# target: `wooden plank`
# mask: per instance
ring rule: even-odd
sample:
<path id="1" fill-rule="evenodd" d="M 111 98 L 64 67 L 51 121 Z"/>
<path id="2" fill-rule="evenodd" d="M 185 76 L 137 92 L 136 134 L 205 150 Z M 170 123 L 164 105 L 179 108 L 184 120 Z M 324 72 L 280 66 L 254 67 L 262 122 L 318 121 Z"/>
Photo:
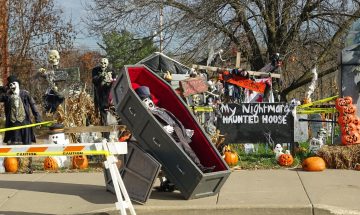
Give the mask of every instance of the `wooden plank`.
<path id="1" fill-rule="evenodd" d="M 111 125 L 107 126 L 93 126 L 75 127 L 65 127 L 64 129 L 64 133 L 76 133 L 93 132 L 111 132 L 117 129 L 118 130 L 123 130 L 127 127 L 124 125 Z"/>
<path id="2" fill-rule="evenodd" d="M 208 66 L 198 65 L 194 64 L 193 63 L 192 68 L 197 69 L 201 69 L 208 70 L 216 72 L 224 70 L 232 70 L 229 68 L 224 68 Z M 247 71 L 250 75 L 255 76 L 263 76 L 269 75 L 273 78 L 281 78 L 281 76 L 280 74 L 270 73 L 263 72 L 251 71 Z"/>
<path id="3" fill-rule="evenodd" d="M 236 59 L 236 66 L 234 67 L 239 68 L 240 68 L 241 58 L 241 53 L 239 52 L 237 52 Z"/>

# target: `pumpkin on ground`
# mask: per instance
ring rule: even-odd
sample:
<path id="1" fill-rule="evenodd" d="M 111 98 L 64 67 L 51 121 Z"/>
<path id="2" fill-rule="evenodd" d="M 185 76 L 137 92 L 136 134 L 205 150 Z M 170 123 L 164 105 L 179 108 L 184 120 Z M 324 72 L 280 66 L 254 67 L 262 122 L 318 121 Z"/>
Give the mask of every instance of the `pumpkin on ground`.
<path id="1" fill-rule="evenodd" d="M 322 170 L 326 169 L 326 164 L 323 158 L 315 156 L 316 157 L 309 157 L 305 159 L 302 163 L 302 168 L 306 171 L 324 171 Z"/>
<path id="2" fill-rule="evenodd" d="M 6 157 L 4 160 L 4 165 L 3 163 L 6 172 L 15 173 L 18 171 L 18 167 L 19 163 L 17 158 L 15 157 Z"/>
<path id="3" fill-rule="evenodd" d="M 290 166 L 292 165 L 294 160 L 292 155 L 290 154 L 288 154 L 284 153 L 286 154 L 281 154 L 278 159 L 278 161 L 279 165 L 284 166 Z"/>
<path id="4" fill-rule="evenodd" d="M 237 165 L 238 161 L 238 154 L 235 152 L 231 150 L 230 146 L 225 146 L 224 149 L 225 149 L 224 154 L 224 159 L 226 163 L 230 166 L 234 166 Z"/>
<path id="5" fill-rule="evenodd" d="M 46 157 L 44 160 L 44 169 L 47 170 L 58 170 L 58 165 L 55 159 L 51 157 Z"/>
<path id="6" fill-rule="evenodd" d="M 88 168 L 88 160 L 86 156 L 84 155 L 76 155 L 78 156 L 73 156 L 72 163 L 72 167 L 75 169 L 84 169 Z"/>

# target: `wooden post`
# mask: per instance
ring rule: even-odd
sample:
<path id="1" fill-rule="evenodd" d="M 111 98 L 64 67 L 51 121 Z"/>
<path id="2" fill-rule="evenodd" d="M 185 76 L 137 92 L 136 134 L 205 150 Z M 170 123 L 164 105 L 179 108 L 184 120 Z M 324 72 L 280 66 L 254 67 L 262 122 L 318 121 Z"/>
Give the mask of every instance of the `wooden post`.
<path id="1" fill-rule="evenodd" d="M 239 68 L 240 68 L 241 54 L 240 52 L 237 52 L 236 57 L 236 66 L 234 67 Z"/>

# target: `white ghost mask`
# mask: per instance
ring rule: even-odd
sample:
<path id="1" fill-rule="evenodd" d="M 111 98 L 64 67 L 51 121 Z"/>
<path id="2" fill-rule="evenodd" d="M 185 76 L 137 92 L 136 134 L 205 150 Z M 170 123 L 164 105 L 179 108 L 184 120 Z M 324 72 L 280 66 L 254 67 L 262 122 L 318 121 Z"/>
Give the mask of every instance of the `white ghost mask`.
<path id="1" fill-rule="evenodd" d="M 19 83 L 16 81 L 11 83 L 10 82 L 9 87 L 10 89 L 13 94 L 18 95 L 19 95 L 20 90 Z"/>

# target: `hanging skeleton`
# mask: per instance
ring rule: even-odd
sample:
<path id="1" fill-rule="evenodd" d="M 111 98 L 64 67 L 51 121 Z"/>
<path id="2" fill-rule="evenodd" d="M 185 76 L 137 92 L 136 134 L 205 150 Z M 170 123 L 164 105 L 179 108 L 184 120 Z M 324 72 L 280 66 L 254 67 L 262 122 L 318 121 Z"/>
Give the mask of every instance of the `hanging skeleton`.
<path id="1" fill-rule="evenodd" d="M 50 65 L 50 69 L 48 70 L 41 68 L 39 70 L 40 75 L 47 81 L 48 86 L 45 93 L 43 97 L 45 111 L 47 112 L 54 113 L 57 109 L 60 104 L 64 101 L 64 97 L 62 93 L 59 92 L 58 87 L 57 87 L 55 82 L 56 80 L 56 76 L 55 72 L 58 68 L 60 60 L 60 56 L 58 51 L 56 50 L 50 50 L 49 54 L 48 55 L 48 61 Z"/>

